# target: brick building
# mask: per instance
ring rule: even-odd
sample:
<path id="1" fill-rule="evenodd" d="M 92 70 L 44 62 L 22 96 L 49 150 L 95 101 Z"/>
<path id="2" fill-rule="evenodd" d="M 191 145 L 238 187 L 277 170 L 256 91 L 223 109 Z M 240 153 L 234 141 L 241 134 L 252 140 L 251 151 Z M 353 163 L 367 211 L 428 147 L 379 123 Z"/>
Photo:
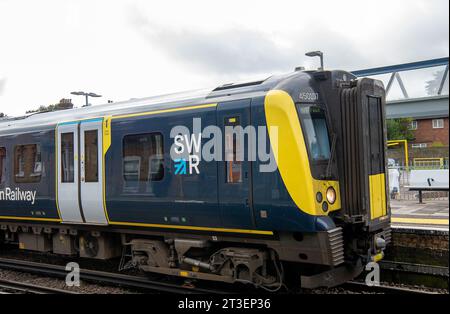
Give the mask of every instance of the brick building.
<path id="1" fill-rule="evenodd" d="M 387 102 L 386 114 L 388 119 L 395 118 L 412 118 L 411 128 L 414 132 L 415 140 L 410 142 L 412 148 L 425 148 L 449 146 L 449 99 L 447 94 L 420 98 L 412 98 L 396 100 Z"/>
<path id="2" fill-rule="evenodd" d="M 411 142 L 411 147 L 422 148 L 441 146 L 449 146 L 449 117 L 439 117 L 423 119 L 417 118 L 411 122 L 411 128 L 414 132 L 415 140 Z"/>

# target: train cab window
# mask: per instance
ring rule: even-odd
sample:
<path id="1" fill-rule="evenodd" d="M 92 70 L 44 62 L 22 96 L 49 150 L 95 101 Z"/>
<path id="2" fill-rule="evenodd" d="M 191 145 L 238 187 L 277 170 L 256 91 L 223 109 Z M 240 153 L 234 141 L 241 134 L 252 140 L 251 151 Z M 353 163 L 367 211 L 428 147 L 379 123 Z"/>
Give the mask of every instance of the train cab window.
<path id="1" fill-rule="evenodd" d="M 85 182 L 99 182 L 98 163 L 98 130 L 90 130 L 85 132 L 84 140 L 85 168 Z"/>
<path id="2" fill-rule="evenodd" d="M 239 151 L 242 147 L 240 142 L 241 138 L 240 136 L 236 136 L 233 132 L 225 132 L 225 163 L 226 183 L 241 183 L 243 178 L 242 179 L 243 167 L 243 161 L 237 160 L 237 156 L 244 156 L 243 152 Z M 235 126 L 239 125 L 239 117 L 233 117 L 235 116 L 225 118 L 225 126 Z"/>
<path id="3" fill-rule="evenodd" d="M 163 179 L 164 173 L 164 161 L 163 138 L 161 133 L 151 133 L 149 134 L 128 135 L 123 138 L 123 177 L 125 182 L 140 182 L 159 181 Z M 131 190 L 134 187 L 138 188 L 138 185 L 129 184 L 128 186 Z"/>
<path id="4" fill-rule="evenodd" d="M 14 162 L 14 175 L 16 183 L 35 183 L 40 182 L 43 171 L 43 165 L 41 159 L 41 154 L 40 145 L 34 144 L 27 145 L 20 145 L 15 147 Z"/>
<path id="5" fill-rule="evenodd" d="M 4 147 L 0 147 L 0 185 L 4 184 L 6 181 L 6 150 Z"/>
<path id="6" fill-rule="evenodd" d="M 62 133 L 61 136 L 61 179 L 62 183 L 73 183 L 74 181 L 74 133 Z"/>
<path id="7" fill-rule="evenodd" d="M 310 158 L 315 161 L 326 160 L 330 159 L 330 146 L 326 121 L 325 110 L 317 106 L 302 106 L 298 105 L 298 110 L 305 138 L 310 154 Z"/>

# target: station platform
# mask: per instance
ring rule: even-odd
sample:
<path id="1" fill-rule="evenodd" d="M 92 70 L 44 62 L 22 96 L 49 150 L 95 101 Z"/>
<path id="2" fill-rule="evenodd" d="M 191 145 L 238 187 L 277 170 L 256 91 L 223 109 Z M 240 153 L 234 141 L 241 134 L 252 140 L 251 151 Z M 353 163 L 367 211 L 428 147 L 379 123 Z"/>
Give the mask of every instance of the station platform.
<path id="1" fill-rule="evenodd" d="M 449 231 L 449 204 L 448 200 L 427 200 L 421 204 L 416 200 L 390 200 L 392 217 L 391 220 L 391 224 L 393 228 L 404 228 L 427 229 Z"/>

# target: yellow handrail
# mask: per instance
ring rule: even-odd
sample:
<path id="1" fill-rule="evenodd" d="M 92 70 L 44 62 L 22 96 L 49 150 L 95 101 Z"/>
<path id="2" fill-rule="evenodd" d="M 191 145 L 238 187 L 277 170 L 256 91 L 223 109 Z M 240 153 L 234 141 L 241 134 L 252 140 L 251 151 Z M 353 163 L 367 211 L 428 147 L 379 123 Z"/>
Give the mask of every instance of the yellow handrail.
<path id="1" fill-rule="evenodd" d="M 397 145 L 402 144 L 404 145 L 405 165 L 405 168 L 408 172 L 409 168 L 408 145 L 408 141 L 406 140 L 389 140 L 388 139 L 387 144 L 388 147 Z"/>

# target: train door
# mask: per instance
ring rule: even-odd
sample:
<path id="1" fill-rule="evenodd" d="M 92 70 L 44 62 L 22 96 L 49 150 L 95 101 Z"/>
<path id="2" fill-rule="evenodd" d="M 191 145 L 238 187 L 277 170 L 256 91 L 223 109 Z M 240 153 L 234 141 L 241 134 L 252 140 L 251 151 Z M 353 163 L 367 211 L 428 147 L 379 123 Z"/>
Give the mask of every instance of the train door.
<path id="1" fill-rule="evenodd" d="M 79 195 L 78 190 L 79 192 L 79 148 L 78 123 L 64 123 L 57 126 L 57 169 L 57 198 L 58 206 L 63 223 L 64 222 L 82 223 L 84 219 L 81 211 Z"/>
<path id="2" fill-rule="evenodd" d="M 104 209 L 103 162 L 103 119 L 92 119 L 94 120 L 79 121 L 59 124 L 57 128 L 57 145 L 58 149 L 57 158 L 57 202 L 63 223 L 74 223 L 107 224 L 106 214 Z"/>
<path id="3" fill-rule="evenodd" d="M 81 203 L 86 223 L 101 224 L 107 224 L 104 206 L 103 165 L 103 132 L 102 134 L 103 119 L 80 121 L 80 195 Z"/>
<path id="4" fill-rule="evenodd" d="M 239 129 L 244 129 L 250 125 L 250 107 L 251 99 L 243 100 L 220 103 L 217 108 L 217 123 L 220 127 L 222 131 L 222 147 L 223 151 L 222 155 L 223 159 L 219 162 L 218 173 L 218 185 L 219 201 L 223 222 L 225 226 L 230 227 L 251 228 L 255 225 L 253 216 L 251 186 L 251 163 L 248 157 L 249 142 L 248 137 L 244 132 L 238 132 Z M 243 156 L 244 161 L 238 156 Z"/>
<path id="5" fill-rule="evenodd" d="M 368 96 L 367 106 L 368 104 L 368 116 L 369 170 L 369 185 L 370 201 L 371 219 L 375 219 L 387 215 L 386 196 L 386 186 L 387 186 L 385 174 L 385 162 L 384 147 L 385 143 L 383 134 L 384 130 L 383 126 L 384 122 L 382 110 L 381 98 L 378 97 Z"/>

